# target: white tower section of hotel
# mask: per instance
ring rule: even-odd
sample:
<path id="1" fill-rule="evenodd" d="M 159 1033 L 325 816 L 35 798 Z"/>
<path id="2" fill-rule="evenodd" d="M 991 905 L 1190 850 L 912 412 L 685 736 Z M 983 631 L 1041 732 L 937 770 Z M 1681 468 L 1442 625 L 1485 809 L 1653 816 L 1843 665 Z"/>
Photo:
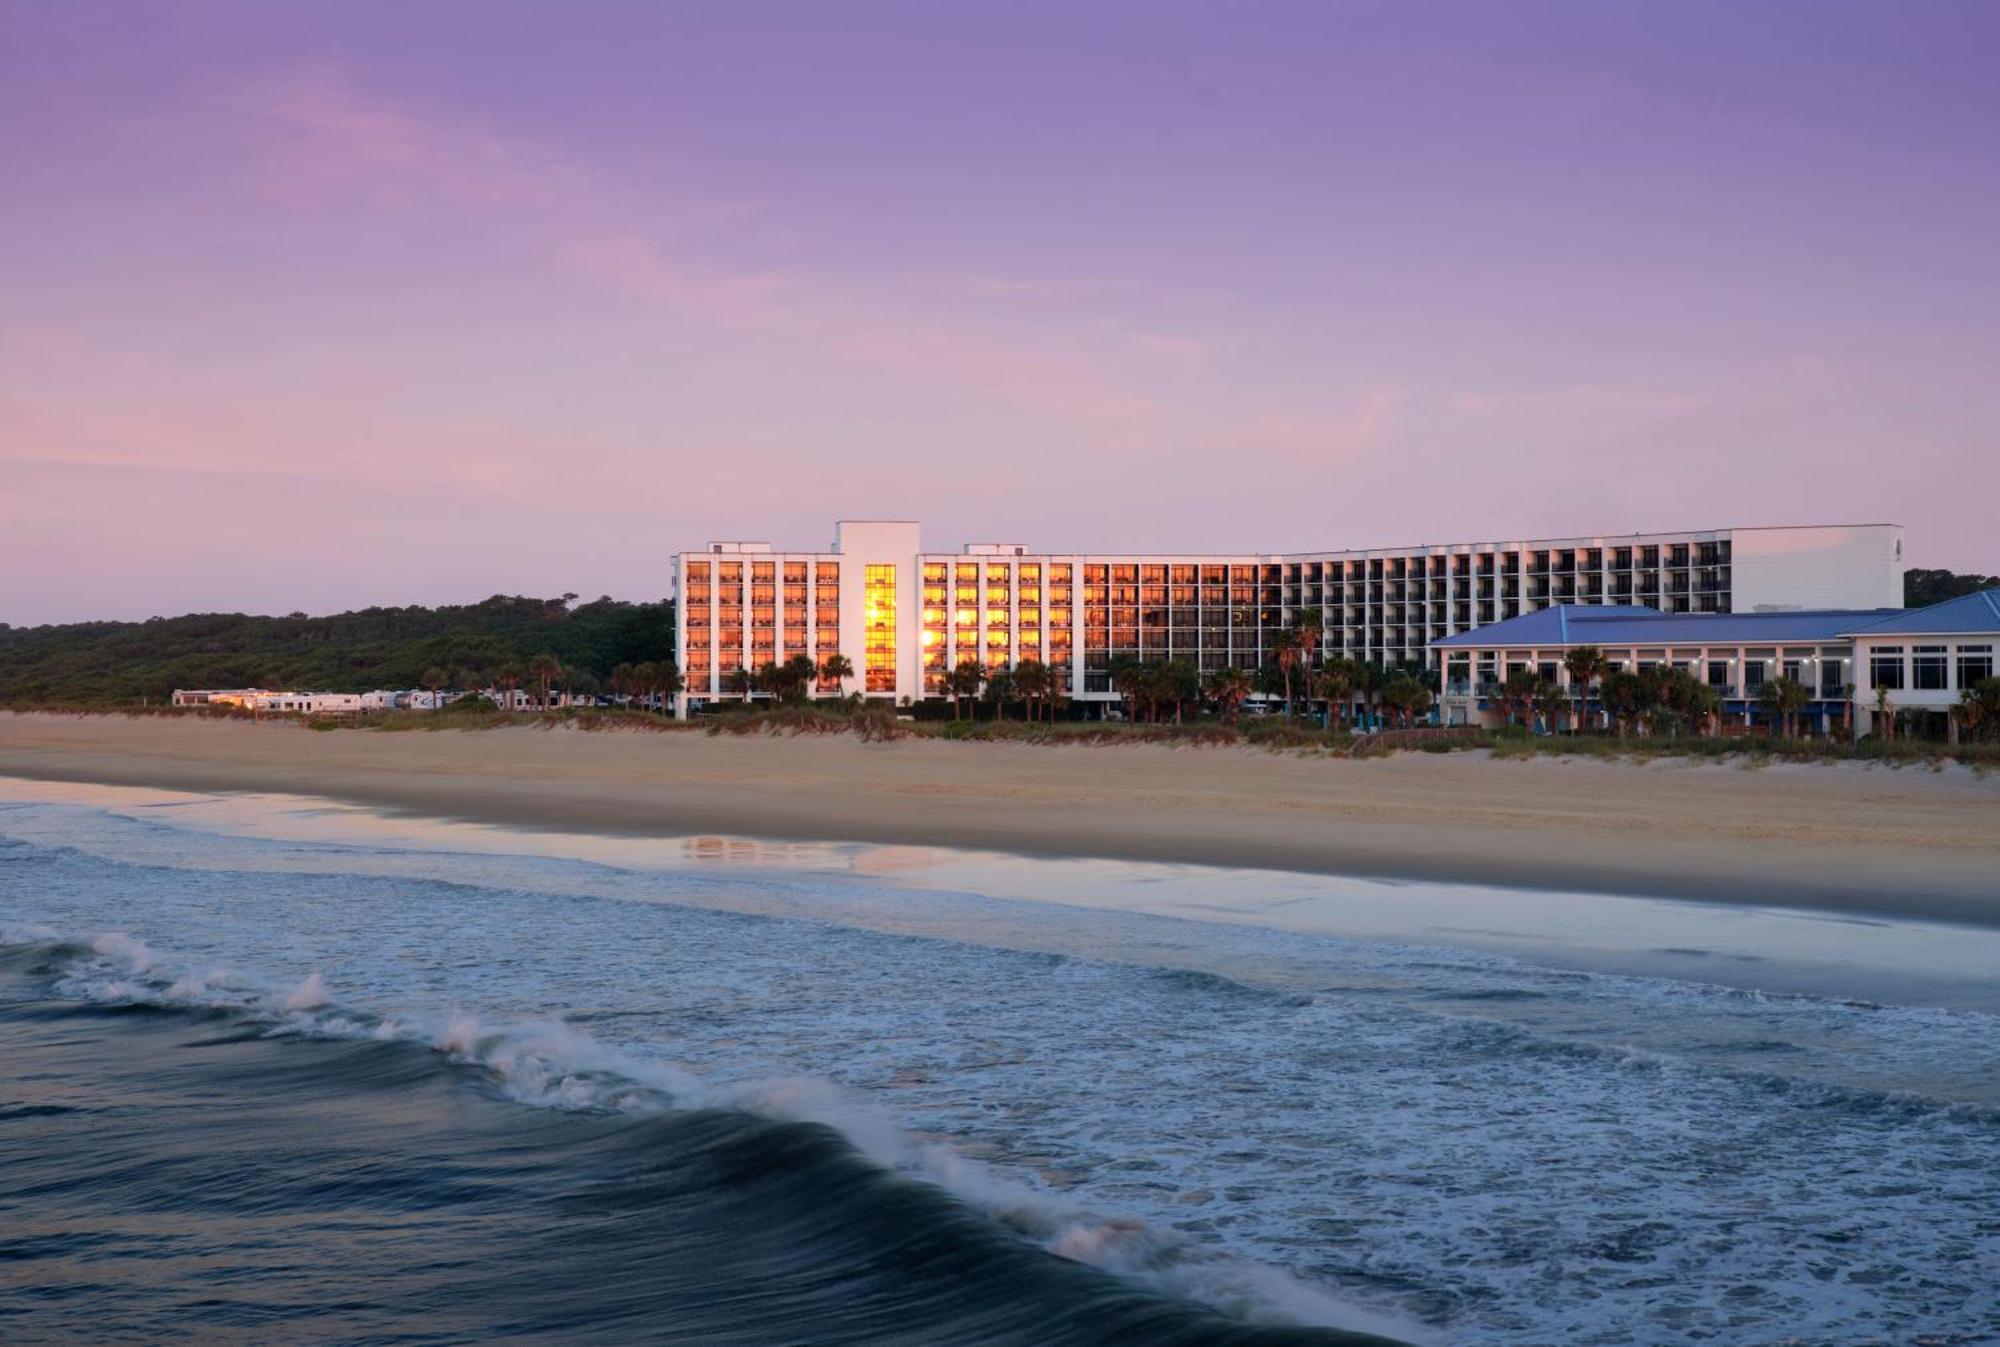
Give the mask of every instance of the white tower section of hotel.
<path id="1" fill-rule="evenodd" d="M 717 542 L 675 558 L 676 658 L 687 685 L 678 706 L 751 696 L 744 679 L 765 666 L 804 655 L 823 668 L 829 655 L 844 655 L 853 673 L 815 682 L 815 696 L 860 694 L 899 705 L 944 694 L 944 674 L 969 659 L 995 670 L 1033 659 L 1055 668 L 1073 699 L 1112 701 L 1110 668 L 1119 661 L 1185 659 L 1201 671 L 1260 668 L 1272 657 L 1274 637 L 1306 618 L 1318 619 L 1321 654 L 1391 665 L 1428 664 L 1428 642 L 1556 604 L 1636 605 L 1688 613 L 1895 607 L 1901 604 L 1902 529 L 1888 524 L 1725 529 L 1322 552 L 1207 555 L 1039 553 L 1013 543 L 972 544 L 955 553 L 924 553 L 918 524 L 908 521 L 842 521 L 827 552 L 776 552 L 765 542 Z"/>

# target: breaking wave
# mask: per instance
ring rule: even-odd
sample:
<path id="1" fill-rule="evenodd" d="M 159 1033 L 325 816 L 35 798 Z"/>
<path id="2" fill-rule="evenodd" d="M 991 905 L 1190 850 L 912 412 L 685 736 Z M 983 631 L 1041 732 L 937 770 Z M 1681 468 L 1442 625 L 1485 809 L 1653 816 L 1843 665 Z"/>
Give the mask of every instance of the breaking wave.
<path id="1" fill-rule="evenodd" d="M 1250 1262 L 1141 1221 L 1101 1215 L 998 1173 L 946 1145 L 912 1136 L 874 1108 L 826 1081 L 798 1077 L 715 1083 L 687 1070 L 610 1047 L 562 1020 L 492 1022 L 459 1010 L 399 1015 L 339 1004 L 318 971 L 288 986 L 228 967 L 182 967 L 123 931 L 73 941 L 46 927 L 0 927 L 0 972 L 35 979 L 57 998 L 103 1013 L 156 1012 L 202 1025 L 202 1044 L 249 1041 L 369 1044 L 391 1052 L 424 1051 L 446 1071 L 470 1072 L 505 1102 L 564 1113 L 627 1116 L 730 1114 L 759 1120 L 747 1134 L 772 1141 L 771 1168 L 792 1172 L 795 1201 L 817 1207 L 814 1172 L 864 1161 L 882 1176 L 920 1181 L 991 1224 L 990 1233 L 1106 1274 L 1159 1300 L 1133 1299 L 1130 1312 L 1159 1327 L 1158 1342 L 1357 1343 L 1418 1336 L 1416 1327 L 1342 1302 L 1276 1269 Z M 817 1126 L 839 1139 L 806 1141 L 781 1126 Z M 373 1078 L 375 1067 L 344 1056 L 339 1070 Z M 986 1340 L 952 1331 L 932 1340 Z M 31 1115 L 19 1104 L 0 1121 Z M 1092 1300 L 1119 1296 L 1099 1287 Z"/>

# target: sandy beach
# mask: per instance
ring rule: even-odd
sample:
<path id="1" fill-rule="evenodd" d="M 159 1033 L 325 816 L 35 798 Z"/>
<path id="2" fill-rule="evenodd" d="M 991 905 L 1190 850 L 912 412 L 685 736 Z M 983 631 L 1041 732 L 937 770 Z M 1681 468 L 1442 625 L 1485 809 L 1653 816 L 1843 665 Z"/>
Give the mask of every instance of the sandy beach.
<path id="1" fill-rule="evenodd" d="M 179 789 L 319 795 L 394 811 L 487 823 L 619 834 L 720 834 L 969 847 L 1029 854 L 1133 859 L 1802 906 L 2000 925 L 2000 780 L 1962 772 L 1819 765 L 1748 768 L 1708 763 L 1494 760 L 1475 754 L 1409 754 L 1360 762 L 1231 749 L 1068 747 L 912 740 L 872 744 L 844 736 L 776 738 L 526 729 L 430 732 L 309 731 L 289 723 L 0 714 L 0 776 Z"/>

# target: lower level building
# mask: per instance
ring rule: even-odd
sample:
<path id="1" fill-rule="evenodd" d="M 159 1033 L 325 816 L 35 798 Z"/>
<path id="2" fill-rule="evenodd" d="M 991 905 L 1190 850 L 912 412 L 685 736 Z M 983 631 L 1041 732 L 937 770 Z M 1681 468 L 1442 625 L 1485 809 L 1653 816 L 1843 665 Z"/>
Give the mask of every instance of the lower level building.
<path id="1" fill-rule="evenodd" d="M 744 675 L 803 656 L 821 671 L 838 655 L 852 671 L 813 680 L 814 695 L 860 694 L 901 704 L 946 695 L 945 676 L 967 660 L 993 670 L 1035 660 L 1054 669 L 1071 700 L 1112 702 L 1111 668 L 1120 659 L 1187 659 L 1203 672 L 1264 667 L 1280 635 L 1311 618 L 1320 636 L 1315 658 L 1342 656 L 1385 665 L 1430 666 L 1439 639 L 1562 605 L 1646 605 L 1667 613 L 1709 614 L 1839 607 L 1892 607 L 1901 603 L 1902 529 L 1887 524 L 1751 528 L 1301 553 L 1146 555 L 1036 552 L 1021 544 L 972 544 L 955 553 L 926 553 L 915 521 L 843 521 L 828 551 L 782 552 L 763 542 L 715 542 L 675 558 L 675 659 L 687 683 L 678 710 L 749 695 Z"/>
<path id="2" fill-rule="evenodd" d="M 1964 691 L 1995 676 L 1995 656 L 2000 647 L 2000 590 L 1987 590 L 1923 609 L 1829 610 L 1699 615 L 1671 614 L 1645 607 L 1556 607 L 1439 640 L 1432 645 L 1442 672 L 1441 715 L 1447 724 L 1498 724 L 1505 714 L 1498 692 L 1510 674 L 1527 669 L 1574 701 L 1595 708 L 1590 688 L 1575 688 L 1564 659 L 1582 645 L 1599 649 L 1611 668 L 1634 672 L 1663 667 L 1685 670 L 1717 691 L 1725 723 L 1754 724 L 1766 718 L 1758 696 L 1767 681 L 1783 676 L 1804 686 L 1809 697 L 1801 723 L 1823 733 L 1836 725 L 1850 726 L 1857 735 L 1879 731 L 1882 714 L 1917 713 L 1945 724 Z"/>

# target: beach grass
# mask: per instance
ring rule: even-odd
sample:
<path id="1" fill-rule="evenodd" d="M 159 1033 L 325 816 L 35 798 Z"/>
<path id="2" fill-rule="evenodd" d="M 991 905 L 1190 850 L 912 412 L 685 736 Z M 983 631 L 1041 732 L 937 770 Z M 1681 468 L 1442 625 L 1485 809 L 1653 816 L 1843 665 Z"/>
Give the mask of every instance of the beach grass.
<path id="1" fill-rule="evenodd" d="M 376 711 L 337 716 L 259 715 L 236 708 L 38 704 L 4 708 L 21 713 L 297 723 L 317 732 L 376 731 L 387 733 L 494 730 L 521 727 L 612 733 L 701 734 L 726 737 L 851 735 L 871 744 L 906 739 L 1083 747 L 1142 744 L 1183 748 L 1245 747 L 1306 756 L 1369 758 L 1407 751 L 1443 754 L 1482 752 L 1496 759 L 1569 758 L 1640 762 L 1659 759 L 1729 762 L 1748 767 L 1780 763 L 1824 764 L 1855 763 L 1935 769 L 1959 763 L 1982 774 L 2000 770 L 2000 741 L 1962 743 L 1954 747 L 1930 740 L 1845 740 L 1743 735 L 1722 738 L 1683 734 L 1531 734 L 1520 727 L 1397 730 L 1369 736 L 1275 716 L 1244 717 L 1232 722 L 1205 716 L 1173 722 L 911 718 L 880 706 L 837 704 L 780 706 L 718 712 L 683 721 L 649 711 L 620 708 L 564 708 L 510 712 L 491 706 L 449 706 L 438 712 Z"/>

